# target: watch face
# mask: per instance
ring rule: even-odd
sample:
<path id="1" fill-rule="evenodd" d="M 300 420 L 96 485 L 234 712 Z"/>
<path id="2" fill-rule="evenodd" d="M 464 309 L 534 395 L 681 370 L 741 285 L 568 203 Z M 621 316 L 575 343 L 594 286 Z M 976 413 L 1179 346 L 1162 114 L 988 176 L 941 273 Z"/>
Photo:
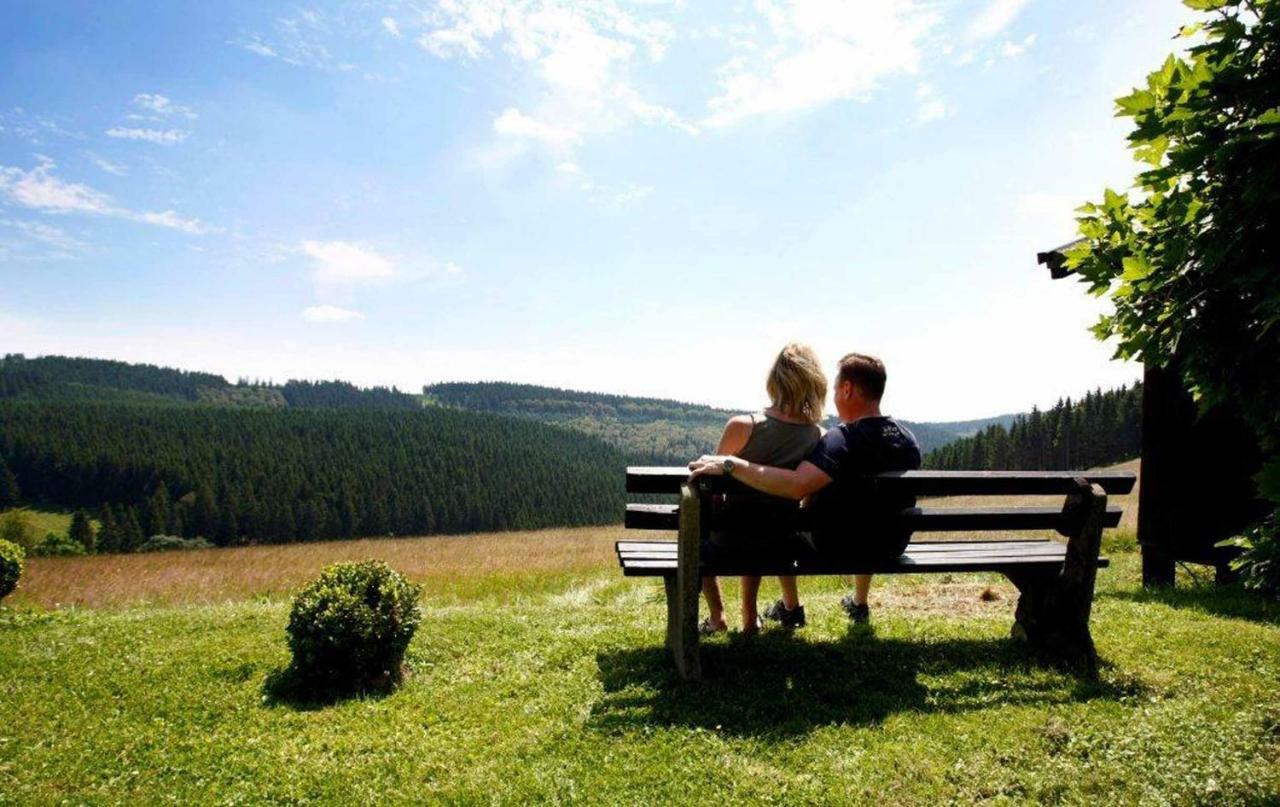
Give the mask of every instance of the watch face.
<path id="1" fill-rule="evenodd" d="M 734 471 L 735 463 L 730 459 L 726 459 L 723 463 L 723 468 L 726 474 L 732 474 L 733 469 Z"/>

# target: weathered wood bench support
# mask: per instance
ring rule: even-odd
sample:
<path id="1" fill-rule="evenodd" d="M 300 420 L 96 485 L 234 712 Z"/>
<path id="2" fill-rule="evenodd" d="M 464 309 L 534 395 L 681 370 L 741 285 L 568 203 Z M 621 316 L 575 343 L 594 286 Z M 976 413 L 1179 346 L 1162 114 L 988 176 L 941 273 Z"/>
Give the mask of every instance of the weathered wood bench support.
<path id="1" fill-rule="evenodd" d="M 629 528 L 676 530 L 677 541 L 621 541 L 615 546 L 625 576 L 662 576 L 668 605 L 667 643 L 681 677 L 697 680 L 702 674 L 697 629 L 702 575 L 827 575 L 962 572 L 1000 572 L 1020 591 L 1012 635 L 1053 656 L 1093 668 L 1097 653 L 1088 627 L 1097 572 L 1108 560 L 1099 557 L 1102 529 L 1118 525 L 1122 511 L 1107 504 L 1108 493 L 1128 493 L 1136 482 L 1133 474 L 1114 472 L 900 472 L 876 476 L 877 484 L 905 489 L 922 496 L 1066 494 L 1063 507 L 973 508 L 912 508 L 900 514 L 903 524 L 918 532 L 956 531 L 977 532 L 1017 529 L 1053 529 L 1068 539 L 1065 544 L 1053 540 L 1019 539 L 980 541 L 913 541 L 902 557 L 880 564 L 840 564 L 812 558 L 764 561 L 746 558 L 712 568 L 700 561 L 701 544 L 709 528 L 707 498 L 735 483 L 721 479 L 704 479 L 690 485 L 682 468 L 630 468 L 626 488 L 633 493 L 680 493 L 678 505 L 628 505 L 626 523 Z"/>

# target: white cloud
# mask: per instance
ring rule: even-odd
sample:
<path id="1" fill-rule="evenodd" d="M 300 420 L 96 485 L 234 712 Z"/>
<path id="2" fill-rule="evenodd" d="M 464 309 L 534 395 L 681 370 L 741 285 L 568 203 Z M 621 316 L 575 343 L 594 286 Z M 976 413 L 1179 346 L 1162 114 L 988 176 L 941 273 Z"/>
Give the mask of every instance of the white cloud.
<path id="1" fill-rule="evenodd" d="M 43 222 L 11 219 L 0 219 L 0 225 L 18 233 L 31 241 L 58 251 L 52 257 L 69 257 L 68 253 L 81 251 L 85 246 L 82 242 L 68 234 L 60 228 Z"/>
<path id="2" fill-rule="evenodd" d="M 998 35 L 1010 25 L 1030 0 L 990 0 L 970 22 L 966 29 L 966 36 L 972 39 L 989 39 Z"/>
<path id="3" fill-rule="evenodd" d="M 213 229 L 196 219 L 183 218 L 171 210 L 161 212 L 135 211 L 117 205 L 108 195 L 83 184 L 65 181 L 52 174 L 56 164 L 47 158 L 41 158 L 35 168 L 28 170 L 16 167 L 0 166 L 0 190 L 13 204 L 51 214 L 90 214 L 135 221 L 179 230 L 193 234 L 205 234 Z"/>
<path id="4" fill-rule="evenodd" d="M 1023 38 L 1020 42 L 1015 42 L 1007 40 L 1003 42 L 1000 48 L 1001 55 L 1007 58 L 1011 58 L 1019 56 L 1026 52 L 1036 41 L 1036 34 L 1032 33 Z"/>
<path id="5" fill-rule="evenodd" d="M 189 219 L 179 216 L 175 211 L 168 210 L 160 212 L 141 212 L 132 215 L 134 219 L 142 222 L 179 230 L 196 235 L 203 234 L 209 231 L 208 227 L 196 219 Z"/>
<path id="6" fill-rule="evenodd" d="M 239 43 L 241 47 L 250 52 L 265 57 L 274 58 L 278 55 L 274 49 L 256 37 L 254 37 L 246 41 Z"/>
<path id="7" fill-rule="evenodd" d="M 917 88 L 916 96 L 919 101 L 916 119 L 918 123 L 924 123 L 946 117 L 949 111 L 947 104 L 929 84 L 922 84 Z"/>
<path id="8" fill-rule="evenodd" d="M 137 93 L 132 101 L 133 105 L 151 114 L 156 119 L 177 116 L 192 120 L 199 116 L 190 107 L 175 104 L 165 95 L 150 93 Z"/>
<path id="9" fill-rule="evenodd" d="M 345 241 L 319 241 L 305 240 L 299 245 L 302 252 L 313 259 L 313 276 L 317 283 L 324 285 L 362 284 L 384 282 L 396 277 L 396 268 L 389 260 L 367 246 Z"/>
<path id="10" fill-rule="evenodd" d="M 775 42 L 758 53 L 743 50 L 719 68 L 720 93 L 708 102 L 710 112 L 703 125 L 715 127 L 729 126 L 755 116 L 802 111 L 845 99 L 867 100 L 883 79 L 899 74 L 916 72 L 921 61 L 921 41 L 940 20 L 938 13 L 911 0 L 873 4 L 855 4 L 831 0 L 759 0 L 756 7 L 763 13 Z"/>
<path id="11" fill-rule="evenodd" d="M 494 46 L 521 65 L 530 67 L 543 89 L 534 108 L 501 123 L 512 128 L 505 134 L 519 133 L 559 150 L 580 143 L 586 136 L 614 131 L 634 123 L 669 127 L 688 132 L 697 131 L 670 108 L 646 99 L 630 84 L 629 72 L 641 54 L 654 62 L 661 59 L 674 32 L 668 23 L 635 17 L 611 0 L 580 4 L 563 3 L 558 0 L 447 0 L 425 15 L 425 28 L 415 39 L 420 46 L 439 58 L 473 60 L 489 56 Z M 499 155 L 514 156 L 512 152 L 492 152 Z"/>
<path id="12" fill-rule="evenodd" d="M 124 164 L 111 161 L 104 158 L 92 152 L 85 152 L 85 156 L 100 169 L 105 172 L 117 176 L 124 176 L 128 173 L 127 168 Z"/>
<path id="13" fill-rule="evenodd" d="M 306 322 L 321 324 L 344 323 L 364 319 L 364 315 L 357 311 L 327 304 L 306 307 L 302 313 L 302 317 Z"/>
<path id="14" fill-rule="evenodd" d="M 171 145 L 183 142 L 187 137 L 189 133 L 182 130 L 173 129 L 163 130 L 147 128 L 117 127 L 110 128 L 105 131 L 106 135 L 113 138 L 143 141 L 161 145 Z"/>
<path id="15" fill-rule="evenodd" d="M 571 161 L 559 162 L 555 167 L 555 171 L 560 174 L 570 176 L 576 176 L 582 174 L 582 169 L 578 164 Z"/>
<path id="16" fill-rule="evenodd" d="M 227 42 L 260 56 L 277 59 L 296 67 L 306 67 L 329 71 L 353 71 L 356 66 L 334 55 L 330 46 L 337 47 L 336 41 L 344 32 L 363 27 L 367 23 L 362 15 L 357 18 L 354 3 L 352 9 L 339 5 L 328 13 L 304 8 L 291 16 L 275 18 L 269 36 L 254 32 Z"/>
<path id="17" fill-rule="evenodd" d="M 382 26 L 388 33 L 397 38 L 403 37 L 398 24 L 394 18 L 388 17 L 382 17 L 381 22 Z"/>
<path id="18" fill-rule="evenodd" d="M 581 136 L 578 132 L 539 121 L 524 114 L 514 107 L 507 109 L 494 120 L 493 126 L 495 131 L 500 134 L 531 139 L 553 146 L 563 147 L 578 144 L 581 140 Z"/>

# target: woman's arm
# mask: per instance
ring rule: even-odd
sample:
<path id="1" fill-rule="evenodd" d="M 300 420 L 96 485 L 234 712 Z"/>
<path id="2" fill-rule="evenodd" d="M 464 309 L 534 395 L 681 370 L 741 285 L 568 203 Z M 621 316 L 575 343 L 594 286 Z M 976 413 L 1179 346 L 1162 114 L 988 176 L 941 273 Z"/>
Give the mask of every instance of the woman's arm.
<path id="1" fill-rule="evenodd" d="M 732 418 L 727 422 L 715 452 L 718 455 L 734 455 L 744 447 L 749 439 L 755 423 L 750 415 L 740 415 Z"/>

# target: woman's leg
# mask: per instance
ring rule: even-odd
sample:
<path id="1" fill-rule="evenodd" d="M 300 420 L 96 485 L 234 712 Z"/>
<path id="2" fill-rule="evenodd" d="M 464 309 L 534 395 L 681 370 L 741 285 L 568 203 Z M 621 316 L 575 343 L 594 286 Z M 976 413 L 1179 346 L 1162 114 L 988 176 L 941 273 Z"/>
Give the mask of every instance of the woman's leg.
<path id="1" fill-rule="evenodd" d="M 708 606 L 708 618 L 713 626 L 718 629 L 725 625 L 724 614 L 724 606 L 717 578 L 713 576 L 703 576 L 702 581 L 702 590 Z"/>
<path id="2" fill-rule="evenodd" d="M 757 629 L 758 621 L 758 593 L 761 581 L 760 576 L 742 576 L 741 581 L 741 603 L 742 631 L 751 632 Z"/>
<path id="3" fill-rule="evenodd" d="M 792 611 L 800 605 L 799 598 L 797 580 L 797 576 L 781 576 L 778 578 L 782 593 L 782 600 L 784 605 L 788 611 Z"/>
<path id="4" fill-rule="evenodd" d="M 853 599 L 854 604 L 860 606 L 866 605 L 871 584 L 872 575 L 854 575 L 854 585 L 855 589 Z"/>

